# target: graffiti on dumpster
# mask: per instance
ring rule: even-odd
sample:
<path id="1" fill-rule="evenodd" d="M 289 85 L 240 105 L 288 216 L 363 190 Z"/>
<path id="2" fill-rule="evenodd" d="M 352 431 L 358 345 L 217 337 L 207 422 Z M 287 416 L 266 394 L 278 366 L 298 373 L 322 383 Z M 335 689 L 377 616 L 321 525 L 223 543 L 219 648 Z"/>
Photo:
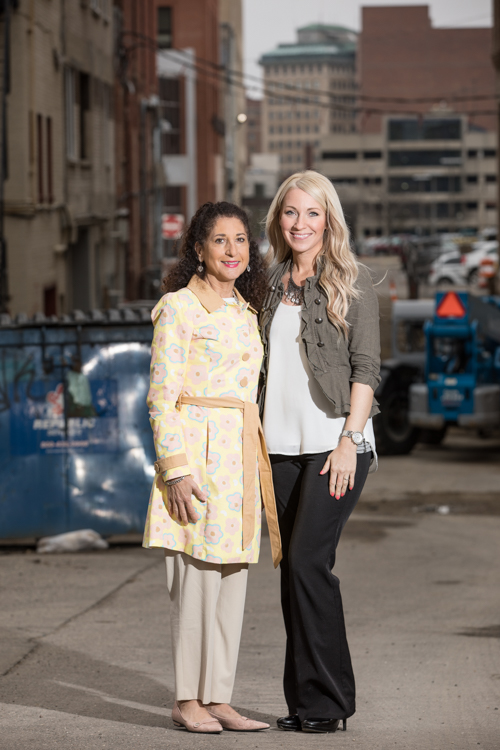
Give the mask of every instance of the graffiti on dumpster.
<path id="1" fill-rule="evenodd" d="M 89 453 L 116 452 L 119 448 L 117 397 L 117 381 L 112 379 L 100 380 L 90 380 L 81 372 L 69 371 L 64 383 L 55 381 L 33 381 L 28 389 L 23 383 L 17 385 L 17 399 L 11 401 L 10 418 L 10 442 L 12 455 L 72 453 Z"/>

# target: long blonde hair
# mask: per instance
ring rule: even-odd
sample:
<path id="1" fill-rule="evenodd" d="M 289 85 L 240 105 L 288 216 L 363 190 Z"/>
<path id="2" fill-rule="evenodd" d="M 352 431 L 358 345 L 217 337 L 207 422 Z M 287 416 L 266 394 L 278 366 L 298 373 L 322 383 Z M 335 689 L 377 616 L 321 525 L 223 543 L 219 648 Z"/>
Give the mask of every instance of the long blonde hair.
<path id="1" fill-rule="evenodd" d="M 350 235 L 338 195 L 329 179 L 317 172 L 310 170 L 306 170 L 292 175 L 281 184 L 266 216 L 266 231 L 270 244 L 270 249 L 266 257 L 269 264 L 273 265 L 284 261 L 292 252 L 285 240 L 279 223 L 284 199 L 289 189 L 298 188 L 312 196 L 326 213 L 326 228 L 323 245 L 317 257 L 320 264 L 320 273 L 319 282 L 327 297 L 327 314 L 330 321 L 340 332 L 347 336 L 349 326 L 346 317 L 351 301 L 360 295 L 355 286 L 359 270 L 358 262 L 350 246 Z"/>

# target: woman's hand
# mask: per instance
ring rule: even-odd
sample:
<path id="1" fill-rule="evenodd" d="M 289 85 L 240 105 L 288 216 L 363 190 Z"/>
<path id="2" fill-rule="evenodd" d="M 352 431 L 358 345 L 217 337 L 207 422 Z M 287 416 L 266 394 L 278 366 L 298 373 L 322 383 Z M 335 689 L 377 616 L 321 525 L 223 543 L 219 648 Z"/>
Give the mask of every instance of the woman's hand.
<path id="1" fill-rule="evenodd" d="M 200 502 L 205 503 L 207 499 L 206 495 L 198 486 L 191 476 L 187 476 L 182 481 L 170 486 L 166 486 L 168 503 L 167 508 L 170 516 L 186 524 L 191 521 L 195 523 L 198 519 L 198 515 L 192 503 L 192 495 L 196 496 Z"/>
<path id="2" fill-rule="evenodd" d="M 344 496 L 347 488 L 353 490 L 357 461 L 357 446 L 348 438 L 342 438 L 337 448 L 330 453 L 320 474 L 324 475 L 329 469 L 330 473 L 329 489 L 331 496 L 335 496 L 337 500 Z"/>

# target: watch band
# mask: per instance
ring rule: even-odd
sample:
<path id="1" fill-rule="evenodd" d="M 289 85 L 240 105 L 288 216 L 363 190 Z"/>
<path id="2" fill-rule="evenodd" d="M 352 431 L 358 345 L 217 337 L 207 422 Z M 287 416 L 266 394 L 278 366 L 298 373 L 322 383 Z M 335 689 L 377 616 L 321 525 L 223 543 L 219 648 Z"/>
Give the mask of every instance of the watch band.
<path id="1" fill-rule="evenodd" d="M 362 444 L 364 440 L 364 437 L 362 432 L 358 431 L 347 430 L 343 430 L 341 434 L 340 439 L 344 437 L 348 437 L 352 441 L 354 445 L 358 446 Z M 353 439 L 355 434 L 361 436 L 361 440 L 357 441 Z"/>

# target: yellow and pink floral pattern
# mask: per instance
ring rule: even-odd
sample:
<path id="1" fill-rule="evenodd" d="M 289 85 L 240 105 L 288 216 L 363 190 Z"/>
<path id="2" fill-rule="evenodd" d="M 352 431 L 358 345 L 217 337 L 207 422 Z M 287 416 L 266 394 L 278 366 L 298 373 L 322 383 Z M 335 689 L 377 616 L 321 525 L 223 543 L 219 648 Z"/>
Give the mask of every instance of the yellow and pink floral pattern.
<path id="1" fill-rule="evenodd" d="M 176 404 L 181 393 L 191 396 L 232 397 L 255 403 L 263 351 L 255 313 L 239 295 L 237 304 L 228 304 L 198 277 L 193 277 L 187 288 L 165 295 L 151 313 L 155 327 L 152 348 L 150 388 L 148 402 L 157 458 L 169 459 L 170 466 L 162 477 L 170 479 L 190 473 L 209 498 L 205 505 L 193 496 L 193 504 L 197 512 L 197 521 L 186 524 L 170 516 L 167 509 L 167 491 L 161 475 L 156 475 L 152 488 L 143 543 L 145 547 L 161 547 L 181 551 L 198 559 L 214 563 L 257 562 L 260 548 L 261 504 L 258 471 L 255 482 L 255 531 L 251 544 L 242 550 L 242 506 L 243 484 L 242 443 L 243 413 L 239 409 L 202 407 Z"/>

